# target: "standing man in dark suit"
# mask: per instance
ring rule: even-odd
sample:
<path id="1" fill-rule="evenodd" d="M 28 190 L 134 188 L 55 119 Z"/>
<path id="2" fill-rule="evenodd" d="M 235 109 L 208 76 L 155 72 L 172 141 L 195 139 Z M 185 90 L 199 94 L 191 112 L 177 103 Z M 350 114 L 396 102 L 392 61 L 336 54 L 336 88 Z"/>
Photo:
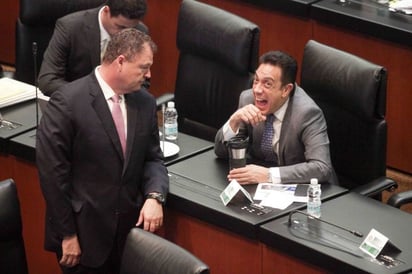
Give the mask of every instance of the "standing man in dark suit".
<path id="1" fill-rule="evenodd" d="M 46 95 L 49 96 L 60 87 L 65 84 L 89 74 L 101 61 L 102 52 L 110 39 L 112 35 L 125 28 L 135 27 L 147 33 L 147 28 L 141 21 L 147 10 L 146 0 L 107 0 L 105 5 L 97 8 L 76 12 L 63 17 L 57 20 L 53 35 L 45 52 L 39 74 L 38 81 L 40 90 Z"/>
<path id="2" fill-rule="evenodd" d="M 250 184 L 263 182 L 284 183 L 308 183 L 311 178 L 317 178 L 321 182 L 337 183 L 336 178 L 331 162 L 326 122 L 322 111 L 310 97 L 295 83 L 297 71 L 297 63 L 291 56 L 279 51 L 272 51 L 260 56 L 260 65 L 256 71 L 252 89 L 243 91 L 240 96 L 238 109 L 218 132 L 215 141 L 215 152 L 218 157 L 227 158 L 228 154 L 226 143 L 230 138 L 237 136 L 249 139 L 248 153 L 250 157 L 249 161 L 253 163 L 244 167 L 231 170 L 228 176 L 229 181 L 235 179 L 242 184 Z M 271 115 L 273 120 L 269 122 L 267 128 L 274 132 L 269 141 L 269 156 L 262 146 L 266 121 Z"/>
<path id="3" fill-rule="evenodd" d="M 41 187 L 46 203 L 46 229 L 45 248 L 56 253 L 64 273 L 118 273 L 122 251 L 128 231 L 136 225 L 153 232 L 159 229 L 163 222 L 163 202 L 169 186 L 167 171 L 163 163 L 159 140 L 155 97 L 140 88 L 146 77 L 150 78 L 150 69 L 156 47 L 148 35 L 132 28 L 123 30 L 113 36 L 109 43 L 102 62 L 91 74 L 67 84 L 53 94 L 43 115 L 37 131 L 36 154 Z M 117 123 L 118 118 L 123 121 Z"/>

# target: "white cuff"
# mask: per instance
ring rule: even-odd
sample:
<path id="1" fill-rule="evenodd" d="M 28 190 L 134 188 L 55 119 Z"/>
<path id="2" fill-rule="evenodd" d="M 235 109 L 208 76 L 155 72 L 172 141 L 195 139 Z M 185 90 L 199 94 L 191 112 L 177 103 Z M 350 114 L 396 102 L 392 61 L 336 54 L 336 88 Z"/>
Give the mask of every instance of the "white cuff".
<path id="1" fill-rule="evenodd" d="M 239 130 L 236 132 L 234 132 L 231 128 L 229 124 L 229 121 L 228 121 L 224 124 L 223 129 L 223 140 L 226 141 L 227 141 L 234 137 L 238 134 Z"/>
<path id="2" fill-rule="evenodd" d="M 280 172 L 279 168 L 277 167 L 271 167 L 273 168 L 269 168 L 269 172 L 271 183 L 277 184 L 281 183 Z"/>

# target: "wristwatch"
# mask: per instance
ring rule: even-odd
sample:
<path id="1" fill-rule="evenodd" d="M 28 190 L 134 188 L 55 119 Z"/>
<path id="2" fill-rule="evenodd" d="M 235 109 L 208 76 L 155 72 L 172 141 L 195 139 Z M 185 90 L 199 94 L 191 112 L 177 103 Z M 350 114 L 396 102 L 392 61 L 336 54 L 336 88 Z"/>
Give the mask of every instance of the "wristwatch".
<path id="1" fill-rule="evenodd" d="M 164 204 L 165 202 L 165 196 L 164 198 L 163 194 L 155 192 L 151 192 L 153 193 L 150 193 L 146 195 L 146 199 L 153 199 L 157 200 L 160 204 Z"/>

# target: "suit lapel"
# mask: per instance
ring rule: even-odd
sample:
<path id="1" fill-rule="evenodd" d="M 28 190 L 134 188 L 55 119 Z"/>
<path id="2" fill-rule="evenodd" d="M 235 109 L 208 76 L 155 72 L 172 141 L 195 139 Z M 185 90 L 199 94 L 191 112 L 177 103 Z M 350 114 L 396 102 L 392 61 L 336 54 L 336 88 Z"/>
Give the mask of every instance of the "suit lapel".
<path id="1" fill-rule="evenodd" d="M 124 158 L 122 150 L 121 145 L 113 119 L 109 108 L 107 102 L 104 97 L 101 89 L 95 77 L 94 72 L 92 77 L 93 81 L 91 81 L 90 89 L 90 93 L 93 98 L 92 105 L 104 128 L 111 140 L 113 145 L 123 162 Z"/>
<path id="2" fill-rule="evenodd" d="M 128 161 L 130 157 L 130 154 L 134 145 L 134 143 L 136 131 L 138 120 L 137 121 L 138 113 L 138 109 L 137 104 L 133 97 L 128 94 L 125 95 L 125 100 L 127 112 L 127 138 L 126 151 L 125 168 L 127 165 Z"/>
<path id="3" fill-rule="evenodd" d="M 279 139 L 279 148 L 278 159 L 279 165 L 283 165 L 285 162 L 285 146 L 286 138 L 289 138 L 287 137 L 292 135 L 288 134 L 291 128 L 290 124 L 291 120 L 291 116 L 293 105 L 294 97 L 293 95 L 289 97 L 289 102 L 282 122 L 280 138 Z"/>

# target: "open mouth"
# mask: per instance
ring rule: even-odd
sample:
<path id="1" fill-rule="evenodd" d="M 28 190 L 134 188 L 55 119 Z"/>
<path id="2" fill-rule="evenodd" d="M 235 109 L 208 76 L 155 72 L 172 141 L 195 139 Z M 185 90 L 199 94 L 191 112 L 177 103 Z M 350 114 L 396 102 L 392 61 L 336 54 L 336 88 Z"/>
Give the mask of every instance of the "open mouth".
<path id="1" fill-rule="evenodd" d="M 256 98 L 255 101 L 256 108 L 257 106 L 260 109 L 264 108 L 268 105 L 268 101 L 264 99 L 260 99 Z"/>

